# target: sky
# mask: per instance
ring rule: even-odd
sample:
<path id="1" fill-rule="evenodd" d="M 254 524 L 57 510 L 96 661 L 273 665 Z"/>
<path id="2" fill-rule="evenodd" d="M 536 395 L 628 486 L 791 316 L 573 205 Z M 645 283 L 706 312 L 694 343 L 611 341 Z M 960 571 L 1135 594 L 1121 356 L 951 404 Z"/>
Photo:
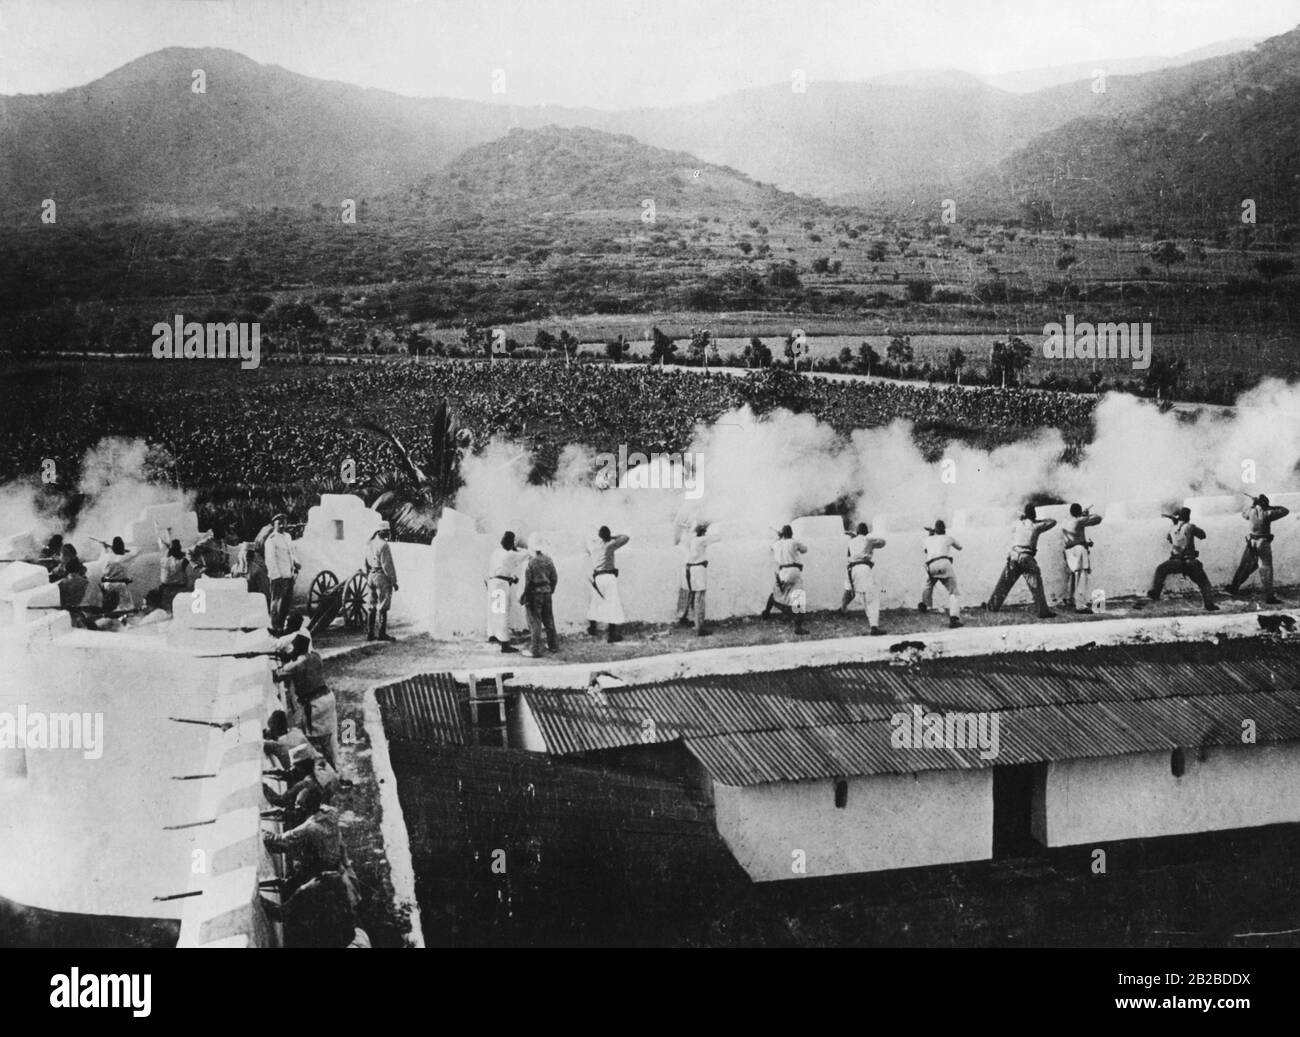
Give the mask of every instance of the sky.
<path id="1" fill-rule="evenodd" d="M 303 74 L 411 95 L 603 108 L 654 107 L 703 101 L 744 88 L 789 81 L 796 68 L 813 80 L 862 81 L 884 73 L 952 67 L 982 76 L 1100 59 L 1175 54 L 1227 39 L 1276 35 L 1300 25 L 1300 0 L 932 0 L 0 0 L 0 94 L 52 92 L 86 83 L 142 55 L 170 46 L 223 47 Z"/>

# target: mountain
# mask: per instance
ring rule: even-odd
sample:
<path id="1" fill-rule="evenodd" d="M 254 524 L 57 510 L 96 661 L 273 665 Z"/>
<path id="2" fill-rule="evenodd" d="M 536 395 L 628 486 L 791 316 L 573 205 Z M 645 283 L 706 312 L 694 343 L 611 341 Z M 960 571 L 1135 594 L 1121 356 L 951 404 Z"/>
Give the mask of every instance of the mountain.
<path id="1" fill-rule="evenodd" d="M 829 211 L 825 203 L 760 184 L 736 170 L 707 163 L 690 154 L 653 147 L 632 137 L 579 127 L 551 126 L 536 130 L 513 129 L 503 137 L 467 150 L 442 170 L 428 176 L 395 199 L 381 199 L 381 210 L 424 209 L 429 215 L 518 219 L 574 213 L 608 216 L 639 229 L 647 200 L 653 202 L 656 215 L 687 217 L 724 213 L 727 217 L 820 215 Z"/>
<path id="2" fill-rule="evenodd" d="M 1225 40 L 1173 56 L 1145 56 L 1125 58 L 1094 59 L 1090 61 L 1018 71 L 987 77 L 984 81 L 993 87 L 1015 93 L 1028 93 L 1054 86 L 1091 79 L 1097 69 L 1104 69 L 1108 77 L 1128 76 L 1186 65 L 1202 60 L 1246 51 L 1261 41 L 1260 37 Z"/>
<path id="3" fill-rule="evenodd" d="M 1278 128 L 1256 118 L 1261 112 L 1291 128 L 1286 70 L 1270 56 L 1285 53 L 1291 33 L 1256 48 L 1138 75 L 1109 75 L 1102 93 L 1086 79 L 1021 94 L 999 89 L 964 73 L 941 69 L 885 76 L 865 84 L 810 80 L 797 94 L 790 83 L 742 91 L 705 103 L 668 108 L 610 111 L 415 98 L 302 76 L 225 50 L 172 48 L 147 55 L 85 86 L 51 95 L 0 97 L 0 216 L 33 222 L 45 197 L 58 201 L 60 220 L 129 214 L 188 215 L 279 207 L 336 209 L 344 199 L 393 199 L 417 183 L 455 206 L 483 204 L 485 182 L 524 198 L 530 185 L 488 169 L 454 174 L 455 160 L 518 129 L 583 128 L 626 137 L 676 155 L 669 173 L 659 158 L 643 159 L 662 173 L 646 179 L 635 160 L 621 161 L 602 143 L 600 176 L 569 161 L 553 135 L 527 142 L 528 160 L 558 164 L 541 203 L 568 212 L 575 201 L 618 204 L 647 187 L 694 204 L 716 190 L 716 204 L 787 205 L 758 196 L 764 185 L 840 203 L 933 213 L 942 198 L 965 194 L 999 206 L 1046 187 L 1046 168 L 1069 160 L 1077 170 L 1081 144 L 1114 153 L 1107 163 L 1155 162 L 1164 173 L 1138 179 L 1148 189 L 1163 189 L 1166 177 L 1193 175 L 1203 196 L 1220 170 L 1288 170 Z M 1190 173 L 1169 149 L 1214 157 Z M 673 176 L 694 180 L 694 166 L 711 167 L 706 184 L 678 183 Z M 206 73 L 206 93 L 191 92 L 191 71 Z M 1185 111 L 1191 98 L 1221 114 Z M 1224 90 L 1250 93 L 1249 103 L 1218 95 Z M 434 178 L 457 174 L 470 188 Z M 537 153 L 538 141 L 550 141 L 555 153 Z M 1173 112 L 1178 128 L 1164 126 L 1164 111 Z M 717 171 L 744 173 L 743 184 Z"/>
<path id="4" fill-rule="evenodd" d="M 560 110 L 527 109 L 446 99 L 419 99 L 301 76 L 227 50 L 171 48 L 142 57 L 83 87 L 49 95 L 0 97 L 0 188 L 9 209 L 34 214 L 43 198 L 54 197 L 65 214 L 87 205 L 99 211 L 156 205 L 195 210 L 324 203 L 334 206 L 416 181 L 472 146 L 501 136 L 522 119 L 535 125 L 581 115 Z M 193 93 L 190 86 L 194 69 L 205 71 L 206 93 Z"/>
<path id="5" fill-rule="evenodd" d="M 687 151 L 711 162 L 732 167 L 786 189 L 812 193 L 836 203 L 898 207 L 911 203 L 936 208 L 939 200 L 981 170 L 993 166 L 1040 136 L 1082 117 L 1115 118 L 1153 105 L 1185 89 L 1190 76 L 1213 77 L 1229 73 L 1244 56 L 1228 55 L 1177 68 L 1135 76 L 1108 77 L 1105 92 L 1093 92 L 1091 81 L 1065 84 L 1027 94 L 1013 94 L 959 74 L 932 73 L 916 77 L 914 85 L 885 82 L 854 83 L 809 81 L 805 93 L 794 93 L 788 85 L 751 89 L 702 104 L 658 110 L 597 114 L 600 128 L 631 135 L 662 148 Z"/>
<path id="6" fill-rule="evenodd" d="M 1030 145 L 1003 159 L 992 172 L 972 177 L 964 189 L 984 207 L 1005 212 L 1027 202 L 1037 203 L 1058 215 L 1081 214 L 1094 218 L 1157 224 L 1195 222 L 1210 228 L 1237 222 L 1243 199 L 1254 199 L 1259 221 L 1276 224 L 1300 220 L 1300 33 L 1299 29 L 1263 42 L 1251 52 L 1204 61 L 1139 78 L 1162 84 L 1157 98 L 1136 108 L 1130 104 L 1075 119 L 1035 138 Z M 1122 95 L 1125 80 L 1108 81 L 1108 88 Z"/>

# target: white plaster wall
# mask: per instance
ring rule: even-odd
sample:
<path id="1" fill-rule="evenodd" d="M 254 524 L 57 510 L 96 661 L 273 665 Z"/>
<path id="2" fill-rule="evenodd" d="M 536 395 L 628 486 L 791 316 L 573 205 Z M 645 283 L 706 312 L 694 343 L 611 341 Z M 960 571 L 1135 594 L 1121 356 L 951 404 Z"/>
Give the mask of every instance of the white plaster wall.
<path id="1" fill-rule="evenodd" d="M 833 780 L 779 783 L 742 788 L 713 784 L 716 823 L 720 834 L 737 860 L 754 881 L 773 881 L 987 859 L 992 855 L 992 769 L 849 778 L 846 807 L 835 808 Z M 793 872 L 794 851 L 804 851 L 806 877 Z"/>
<path id="2" fill-rule="evenodd" d="M 1133 501 L 1112 503 L 1096 508 L 1105 521 L 1089 531 L 1094 541 L 1092 587 L 1113 596 L 1141 594 L 1148 588 L 1156 565 L 1167 557 L 1169 522 L 1160 515 L 1181 502 Z M 483 579 L 489 553 L 498 543 L 498 535 L 441 533 L 432 545 L 435 596 L 430 625 L 436 637 L 485 635 L 488 604 Z M 771 590 L 770 535 L 722 540 L 710 548 L 708 614 L 714 618 L 756 614 Z M 619 554 L 620 592 L 630 621 L 666 623 L 674 617 L 680 561 L 679 551 L 661 536 L 647 542 L 635 537 Z M 963 608 L 986 601 L 1005 563 L 1016 513 L 1015 509 L 956 511 L 948 528 L 964 548 L 955 558 Z M 875 555 L 875 574 L 886 608 L 915 608 L 925 579 L 921 547 L 931 516 L 885 513 L 871 520 L 872 531 L 888 541 Z M 796 536 L 808 545 L 804 574 L 810 610 L 836 608 L 842 594 L 846 540 L 837 517 L 817 516 L 793 521 Z M 1220 586 L 1229 579 L 1239 558 L 1246 525 L 1238 513 L 1246 498 L 1193 498 L 1193 519 L 1208 532 L 1199 549 L 1213 584 Z M 543 531 L 561 579 L 555 600 L 557 624 L 568 631 L 585 627 L 591 565 L 576 531 Z M 1040 537 L 1038 558 L 1049 602 L 1059 602 L 1066 594 L 1067 578 L 1059 526 Z M 1275 571 L 1278 584 L 1300 584 L 1300 520 L 1290 534 L 1290 517 L 1276 524 Z M 1030 595 L 1021 581 L 1008 599 L 1009 604 L 1028 603 Z M 1300 494 L 1279 494 L 1274 502 L 1300 510 Z M 1063 505 L 1040 508 L 1040 516 L 1061 519 L 1068 509 Z M 512 627 L 525 628 L 525 618 L 517 603 L 512 606 Z M 1190 589 L 1190 584 L 1176 576 L 1167 583 L 1168 590 Z M 936 589 L 936 607 L 946 605 L 946 592 Z M 727 535 L 721 523 L 715 531 Z"/>
<path id="3" fill-rule="evenodd" d="M 0 749 L 0 837 L 0 894 L 17 902 L 53 910 L 146 917 L 179 917 L 184 901 L 154 902 L 153 896 L 184 892 L 190 879 L 190 855 L 199 829 L 166 827 L 201 821 L 200 782 L 172 780 L 175 774 L 201 773 L 212 727 L 177 722 L 168 718 L 212 720 L 217 692 L 217 660 L 203 660 L 118 634 L 79 632 L 6 652 L 0 674 L 0 711 L 17 716 L 21 712 L 103 714 L 103 752 L 95 759 L 76 749 Z"/>
<path id="4" fill-rule="evenodd" d="M 302 569 L 295 583 L 294 597 L 297 604 L 304 607 L 311 582 L 320 571 L 328 568 L 341 582 L 347 582 L 363 565 L 366 547 L 374 531 L 385 523 L 383 518 L 358 497 L 348 494 L 323 494 L 320 504 L 309 509 L 307 524 L 294 544 Z M 434 593 L 433 551 L 426 545 L 390 542 L 399 585 L 390 609 L 390 626 L 404 625 L 419 631 L 430 630 Z M 340 521 L 342 525 L 342 539 L 338 537 Z"/>
<path id="5" fill-rule="evenodd" d="M 1172 777 L 1170 752 L 1136 754 L 1104 759 L 1067 761 L 1048 764 L 1045 785 L 1034 792 L 1035 835 L 1049 847 L 1220 830 L 1300 821 L 1300 744 L 1209 747 L 1202 762 L 1195 748 L 1184 749 L 1186 768 L 1182 778 Z"/>

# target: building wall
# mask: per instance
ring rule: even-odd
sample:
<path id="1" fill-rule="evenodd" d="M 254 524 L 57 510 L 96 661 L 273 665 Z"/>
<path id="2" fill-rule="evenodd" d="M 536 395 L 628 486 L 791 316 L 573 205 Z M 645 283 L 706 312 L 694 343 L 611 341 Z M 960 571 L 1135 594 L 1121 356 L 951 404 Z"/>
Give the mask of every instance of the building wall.
<path id="1" fill-rule="evenodd" d="M 366 547 L 374 531 L 385 523 L 379 513 L 367 507 L 360 498 L 349 494 L 323 494 L 319 505 L 309 508 L 307 524 L 294 544 L 302 569 L 295 584 L 295 602 L 304 607 L 311 582 L 320 571 L 328 569 L 345 584 L 363 565 Z M 394 594 L 389 616 L 391 626 L 402 625 L 417 631 L 430 629 L 434 593 L 432 548 L 426 545 L 392 542 L 391 546 L 399 590 Z"/>
<path id="2" fill-rule="evenodd" d="M 1230 746 L 1209 748 L 1201 761 L 1195 748 L 1185 749 L 1185 773 L 1177 779 L 1171 774 L 1171 752 L 1162 752 L 1047 764 L 1044 784 L 1034 792 L 1034 835 L 1049 847 L 1230 829 L 1300 821 L 1300 744 Z"/>
<path id="3" fill-rule="evenodd" d="M 846 807 L 835 807 L 833 780 L 790 782 L 738 788 L 712 783 L 718 831 L 740 864 L 754 881 L 774 881 L 987 859 L 992 856 L 992 769 L 849 778 Z M 795 851 L 803 851 L 807 876 L 794 872 Z"/>
<path id="4" fill-rule="evenodd" d="M 1156 565 L 1167 557 L 1169 523 L 1160 513 L 1183 502 L 1124 501 L 1098 508 L 1105 521 L 1090 531 L 1094 541 L 1092 587 L 1112 596 L 1140 594 L 1148 588 Z M 500 535 L 470 532 L 465 522 L 441 531 L 432 547 L 432 581 L 437 590 L 430 621 L 435 637 L 485 636 L 489 604 L 483 582 L 488 558 Z M 629 621 L 667 623 L 674 617 L 681 559 L 668 530 L 634 531 L 633 541 L 619 552 L 620 593 Z M 707 612 L 713 618 L 755 614 L 762 607 L 772 587 L 771 536 L 754 536 L 753 528 L 736 528 L 736 539 L 725 539 L 711 547 Z M 954 512 L 948 527 L 964 548 L 955 558 L 963 608 L 986 601 L 1000 574 L 1008 552 L 1015 509 L 992 509 Z M 931 516 L 882 512 L 870 524 L 888 543 L 876 553 L 875 575 L 887 608 L 914 608 L 924 584 L 921 545 Z M 810 611 L 838 607 L 843 587 L 846 543 L 840 518 L 820 516 L 795 520 L 794 532 L 809 548 L 803 573 Z M 1211 582 L 1219 587 L 1231 577 L 1241 552 L 1246 524 L 1239 514 L 1247 499 L 1226 497 L 1189 499 L 1194 521 L 1208 532 L 1199 545 Z M 543 532 L 560 578 L 554 603 L 557 625 L 570 631 L 584 627 L 590 591 L 590 563 L 577 530 Z M 1288 518 L 1276 524 L 1275 573 L 1278 584 L 1300 584 L 1300 518 Z M 1039 560 L 1050 602 L 1063 598 L 1068 581 L 1059 527 L 1040 538 Z M 1272 502 L 1300 510 L 1300 493 L 1277 495 Z M 527 620 L 517 602 L 512 605 L 512 627 L 524 630 Z M 1022 581 L 1007 600 L 1012 605 L 1030 601 Z M 1064 518 L 1066 506 L 1039 508 L 1041 517 Z M 1172 577 L 1167 588 L 1173 592 L 1192 588 L 1182 577 Z M 936 589 L 936 606 L 946 607 L 946 591 Z"/>
<path id="5" fill-rule="evenodd" d="M 225 938 L 250 946 L 277 942 L 278 936 L 258 908 L 258 883 L 275 874 L 261 841 L 262 773 L 262 727 L 279 698 L 265 659 L 201 658 L 195 651 L 240 651 L 264 645 L 265 634 L 232 632 L 251 617 L 265 624 L 265 602 L 233 580 L 200 580 L 207 597 L 201 614 L 189 609 L 190 595 L 177 596 L 183 606 L 167 629 L 114 633 L 72 631 L 65 613 L 36 613 L 32 622 L 0 632 L 0 713 L 15 716 L 69 713 L 102 715 L 102 742 L 84 749 L 0 748 L 0 897 L 47 911 L 92 915 L 180 919 L 182 945 L 211 944 Z M 168 899 L 187 892 L 203 892 L 203 897 Z M 15 636 L 48 629 L 49 636 Z M 226 730 L 208 725 L 215 721 L 232 723 Z"/>

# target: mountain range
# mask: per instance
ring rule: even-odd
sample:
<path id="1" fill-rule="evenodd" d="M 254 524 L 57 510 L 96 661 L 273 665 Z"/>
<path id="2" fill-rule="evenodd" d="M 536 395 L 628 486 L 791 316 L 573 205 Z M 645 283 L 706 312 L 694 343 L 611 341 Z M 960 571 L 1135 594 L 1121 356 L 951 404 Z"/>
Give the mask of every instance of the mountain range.
<path id="1" fill-rule="evenodd" d="M 892 211 L 935 213 L 943 196 L 967 199 L 981 212 L 1006 214 L 1030 199 L 1065 210 L 1136 219 L 1186 211 L 1218 213 L 1235 198 L 1256 197 L 1293 219 L 1300 191 L 1300 29 L 1244 50 L 1229 41 L 1186 63 L 1125 76 L 1123 62 L 1111 63 L 1102 91 L 1090 77 L 1014 92 L 1074 71 L 1050 70 L 998 86 L 949 70 L 889 76 L 865 83 L 809 82 L 803 93 L 786 84 L 737 92 L 705 103 L 658 109 L 611 111 L 408 97 L 304 76 L 224 50 L 171 48 L 144 56 L 85 86 L 49 95 L 0 97 L 0 204 L 7 219 L 31 220 L 45 197 L 57 199 L 61 215 L 204 214 L 277 206 L 298 208 L 384 198 L 472 209 L 508 202 L 545 209 L 622 208 L 629 197 L 665 195 L 689 207 L 710 205 L 760 211 L 816 204 L 793 194 Z M 193 93 L 191 72 L 202 68 L 207 92 Z"/>

